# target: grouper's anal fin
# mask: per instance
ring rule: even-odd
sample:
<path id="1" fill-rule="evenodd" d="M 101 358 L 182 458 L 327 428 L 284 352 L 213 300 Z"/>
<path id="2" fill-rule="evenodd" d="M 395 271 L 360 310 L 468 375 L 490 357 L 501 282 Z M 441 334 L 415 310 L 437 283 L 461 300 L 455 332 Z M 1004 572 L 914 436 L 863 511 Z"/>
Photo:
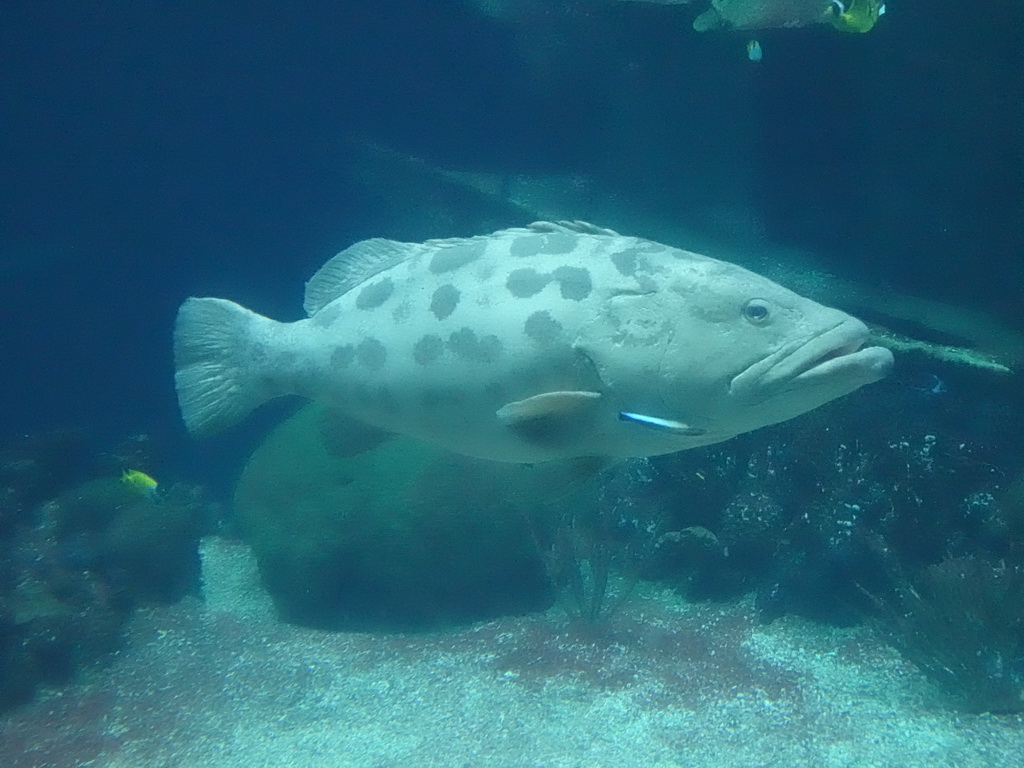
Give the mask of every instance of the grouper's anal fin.
<path id="1" fill-rule="evenodd" d="M 601 393 L 590 391 L 551 391 L 508 403 L 495 411 L 498 420 L 521 437 L 535 444 L 551 447 L 567 444 L 587 428 L 601 398 Z"/>

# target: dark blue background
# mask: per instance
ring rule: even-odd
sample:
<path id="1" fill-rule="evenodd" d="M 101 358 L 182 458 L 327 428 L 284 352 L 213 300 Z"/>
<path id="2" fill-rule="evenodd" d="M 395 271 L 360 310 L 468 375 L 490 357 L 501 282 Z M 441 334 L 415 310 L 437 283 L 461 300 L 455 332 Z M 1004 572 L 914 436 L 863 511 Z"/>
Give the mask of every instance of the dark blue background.
<path id="1" fill-rule="evenodd" d="M 7 2 L 0 7 L 0 347 L 3 356 L 0 442 L 9 435 L 55 427 L 86 427 L 100 444 L 137 432 L 155 432 L 169 444 L 179 472 L 213 475 L 229 470 L 262 422 L 196 451 L 178 424 L 172 381 L 170 334 L 175 308 L 187 294 L 226 296 L 282 320 L 299 316 L 302 282 L 331 254 L 358 238 L 393 233 L 347 172 L 345 135 L 359 135 L 450 167 L 517 172 L 581 172 L 647 200 L 652 211 L 685 210 L 735 160 L 729 146 L 734 130 L 754 141 L 756 186 L 771 234 L 842 262 L 842 268 L 903 289 L 988 308 L 1010 322 L 1023 322 L 1024 182 L 1020 3 L 899 3 L 868 36 L 843 36 L 827 29 L 764 32 L 765 61 L 755 68 L 741 56 L 745 36 L 696 35 L 685 10 L 625 3 L 503 25 L 454 0 L 254 2 Z M 627 84 L 638 102 L 635 129 L 655 142 L 633 163 L 629 122 L 607 120 Z M 522 53 L 530 40 L 552 41 L 540 59 Z"/>

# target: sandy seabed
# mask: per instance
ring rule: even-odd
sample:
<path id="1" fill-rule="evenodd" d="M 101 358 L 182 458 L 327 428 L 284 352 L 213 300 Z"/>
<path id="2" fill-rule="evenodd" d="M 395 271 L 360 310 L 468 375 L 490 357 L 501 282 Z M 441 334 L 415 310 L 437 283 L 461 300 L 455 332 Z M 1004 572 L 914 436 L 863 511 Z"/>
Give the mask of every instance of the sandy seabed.
<path id="1" fill-rule="evenodd" d="M 671 591 L 648 590 L 598 626 L 573 627 L 559 611 L 502 619 L 444 633 L 387 635 L 321 632 L 212 611 L 197 600 L 137 614 L 123 650 L 79 685 L 48 693 L 0 721 L 0 764 L 6 768 L 185 768 L 459 767 L 538 768 L 749 766 L 1020 766 L 1024 757 L 1024 717 L 960 714 L 953 703 L 865 628 L 839 630 L 793 619 L 758 625 L 748 604 L 721 606 L 687 604 Z"/>

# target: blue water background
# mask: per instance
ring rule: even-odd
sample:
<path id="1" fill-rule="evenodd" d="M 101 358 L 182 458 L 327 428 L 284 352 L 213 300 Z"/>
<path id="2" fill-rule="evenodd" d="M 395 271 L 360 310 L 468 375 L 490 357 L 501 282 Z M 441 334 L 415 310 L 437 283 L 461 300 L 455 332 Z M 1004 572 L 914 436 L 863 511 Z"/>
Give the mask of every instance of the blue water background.
<path id="1" fill-rule="evenodd" d="M 188 295 L 226 296 L 278 319 L 299 317 L 303 282 L 328 256 L 359 238 L 444 236 L 471 232 L 408 232 L 388 221 L 350 173 L 344 136 L 357 135 L 448 168 L 519 173 L 581 173 L 667 216 L 706 202 L 729 203 L 731 179 L 748 175 L 771 236 L 833 259 L 838 272 L 987 310 L 1011 323 L 1021 324 L 1024 235 L 1024 106 L 1020 52 L 1024 5 L 991 0 L 966 4 L 899 2 L 868 36 L 843 36 L 825 28 L 763 33 L 764 61 L 756 66 L 744 58 L 745 35 L 697 35 L 690 27 L 693 13 L 638 4 L 562 3 L 520 25 L 500 23 L 455 0 L 249 2 L 59 1 L 8 0 L 0 8 L 0 288 L 0 438 L 51 428 L 84 428 L 101 445 L 141 431 L 159 435 L 167 472 L 228 487 L 239 459 L 278 410 L 197 451 L 179 424 L 172 384 L 171 328 L 176 306 Z M 544 58 L 526 56 L 524 41 L 544 40 L 551 38 Z M 639 105 L 633 125 L 614 107 L 627 97 Z"/>

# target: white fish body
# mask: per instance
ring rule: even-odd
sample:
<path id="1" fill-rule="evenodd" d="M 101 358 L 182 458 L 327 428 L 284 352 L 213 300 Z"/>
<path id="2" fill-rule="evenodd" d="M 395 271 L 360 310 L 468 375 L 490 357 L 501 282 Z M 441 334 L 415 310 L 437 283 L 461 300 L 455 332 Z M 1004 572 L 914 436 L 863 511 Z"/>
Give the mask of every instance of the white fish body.
<path id="1" fill-rule="evenodd" d="M 861 322 L 840 311 L 819 305 L 743 268 L 708 257 L 578 222 L 540 223 L 484 236 L 410 244 L 378 239 L 357 243 L 330 260 L 307 284 L 305 305 L 309 319 L 279 324 L 223 299 L 193 298 L 181 305 L 175 329 L 176 384 L 185 424 L 196 435 L 227 428 L 269 398 L 291 393 L 328 404 L 350 416 L 387 431 L 410 435 L 463 454 L 510 462 L 530 462 L 573 457 L 623 457 L 656 455 L 713 443 L 798 415 L 885 376 L 893 364 L 890 351 L 877 347 L 861 348 L 869 333 Z"/>

